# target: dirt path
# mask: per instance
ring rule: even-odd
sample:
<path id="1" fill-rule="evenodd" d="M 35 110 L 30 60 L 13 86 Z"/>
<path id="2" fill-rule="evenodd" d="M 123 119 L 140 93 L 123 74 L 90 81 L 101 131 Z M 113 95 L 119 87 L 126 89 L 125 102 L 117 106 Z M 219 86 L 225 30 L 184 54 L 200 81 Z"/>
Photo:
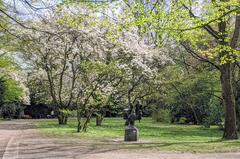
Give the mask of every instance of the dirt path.
<path id="1" fill-rule="evenodd" d="M 151 152 L 147 151 L 145 152 L 137 150 L 128 150 L 120 149 L 117 143 L 100 143 L 88 142 L 77 139 L 50 138 L 39 134 L 34 128 L 31 123 L 31 120 L 17 120 L 13 121 L 0 122 L 0 158 L 5 159 L 240 159 L 240 153 L 226 153 L 204 154 L 179 153 L 175 153 Z"/>

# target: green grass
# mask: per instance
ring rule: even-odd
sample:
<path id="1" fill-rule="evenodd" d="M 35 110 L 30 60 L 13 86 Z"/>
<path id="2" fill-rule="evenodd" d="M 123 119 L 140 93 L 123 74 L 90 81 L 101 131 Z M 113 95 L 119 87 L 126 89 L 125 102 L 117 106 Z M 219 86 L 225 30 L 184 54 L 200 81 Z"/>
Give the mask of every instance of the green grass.
<path id="1" fill-rule="evenodd" d="M 189 152 L 233 152 L 240 151 L 240 140 L 226 141 L 221 140 L 223 132 L 218 129 L 215 125 L 210 128 L 205 128 L 201 126 L 191 125 L 180 125 L 168 124 L 154 123 L 150 118 L 146 118 L 140 123 L 136 122 L 136 125 L 140 133 L 139 137 L 141 141 L 137 144 L 126 144 L 122 142 L 122 147 L 128 149 L 136 149 L 157 150 L 166 151 Z M 76 130 L 77 121 L 73 119 L 69 120 L 68 125 L 58 125 L 56 120 L 43 120 L 36 122 L 36 126 L 42 133 L 53 136 L 58 137 L 71 137 L 97 141 L 102 142 L 108 142 L 116 140 L 121 140 L 124 136 L 124 120 L 120 118 L 108 118 L 104 120 L 102 127 L 95 127 L 95 121 L 93 118 L 86 133 L 77 133 Z"/>

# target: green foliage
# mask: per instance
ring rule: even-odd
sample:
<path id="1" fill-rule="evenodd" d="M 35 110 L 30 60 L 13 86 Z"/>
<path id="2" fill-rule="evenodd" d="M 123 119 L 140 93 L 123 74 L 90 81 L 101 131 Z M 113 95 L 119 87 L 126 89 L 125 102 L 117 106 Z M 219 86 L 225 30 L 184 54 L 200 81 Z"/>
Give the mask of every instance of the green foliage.
<path id="1" fill-rule="evenodd" d="M 15 71 L 16 73 L 19 69 L 19 68 L 15 62 L 9 57 L 3 55 L 1 56 L 0 57 L 0 68 L 3 69 L 4 69 L 10 72 L 11 71 Z M 1 73 L 0 75 L 2 75 Z"/>
<path id="2" fill-rule="evenodd" d="M 199 123 L 197 124 L 203 123 L 203 121 L 208 115 L 210 107 L 215 103 L 210 102 L 214 95 L 220 95 L 216 93 L 220 88 L 218 80 L 218 73 L 213 71 L 197 72 L 197 74 L 192 74 L 196 72 L 190 74 L 185 73 L 181 68 L 176 66 L 170 66 L 165 69 L 161 74 L 162 78 L 165 80 L 164 83 L 165 84 L 164 95 L 161 96 L 162 104 L 163 105 L 171 110 L 172 116 L 172 121 L 178 122 L 181 117 L 186 117 L 188 122 Z"/>
<path id="3" fill-rule="evenodd" d="M 4 119 L 8 118 L 11 119 L 15 117 L 16 118 L 20 118 L 21 116 L 22 110 L 23 112 L 23 108 L 20 104 L 16 103 L 4 103 L 0 108 L 0 116 L 4 118 Z"/>
<path id="4" fill-rule="evenodd" d="M 19 101 L 21 98 L 23 94 L 23 89 L 20 87 L 19 86 L 18 82 L 17 82 L 14 80 L 9 79 L 5 81 L 5 89 L 6 87 L 3 97 L 3 102 L 7 102 L 7 103 Z"/>
<path id="5" fill-rule="evenodd" d="M 9 119 L 13 118 L 14 114 L 15 116 L 16 111 L 15 104 L 10 104 L 7 103 L 3 104 L 0 108 L 1 115 L 0 113 L 1 117 L 2 117 L 6 119 L 7 118 L 11 118 Z"/>
<path id="6" fill-rule="evenodd" d="M 0 67 L 2 71 L 1 73 L 0 71 L 1 87 L 1 98 L 0 100 L 2 104 L 5 103 L 9 103 L 19 101 L 20 99 L 23 95 L 23 89 L 19 86 L 19 82 L 18 82 L 11 76 L 17 76 L 18 69 L 17 65 L 13 62 L 13 60 L 7 57 L 3 56 L 1 56 L 0 59 Z"/>
<path id="7" fill-rule="evenodd" d="M 187 122 L 187 118 L 183 117 L 180 117 L 178 123 L 181 124 L 186 124 Z"/>
<path id="8" fill-rule="evenodd" d="M 4 96 L 5 94 L 4 95 L 6 88 L 4 81 L 5 82 L 3 79 L 3 78 L 0 78 L 0 104 L 3 104 L 4 100 Z"/>
<path id="9" fill-rule="evenodd" d="M 39 74 L 35 74 L 33 73 L 28 76 L 27 86 L 29 90 L 30 96 L 31 104 L 40 104 L 42 103 L 47 104 L 51 104 L 51 96 L 49 90 L 49 84 L 46 78 L 46 77 L 43 76 Z"/>
<path id="10" fill-rule="evenodd" d="M 59 112 L 62 113 L 64 117 L 73 117 L 75 114 L 75 112 L 68 109 L 60 109 Z"/>
<path id="11" fill-rule="evenodd" d="M 210 102 L 209 100 L 209 108 L 207 116 L 203 119 L 203 123 L 205 127 L 210 127 L 210 125 L 221 125 L 223 116 L 224 116 L 224 115 L 223 111 L 224 113 L 223 107 L 220 102 L 219 99 L 214 98 L 211 98 Z"/>
<path id="12" fill-rule="evenodd" d="M 162 109 L 158 110 L 154 110 L 152 114 L 152 117 L 154 121 L 164 123 L 170 123 L 171 121 L 171 110 L 167 109 Z"/>
<path id="13" fill-rule="evenodd" d="M 232 34 L 234 31 L 235 21 L 233 20 L 240 10 L 240 0 L 230 0 L 204 1 L 202 2 L 190 0 L 173 1 L 169 2 L 164 0 L 160 2 L 150 1 L 143 3 L 143 1 L 139 1 L 130 3 L 130 12 L 134 15 L 135 19 L 132 25 L 138 26 L 139 30 L 142 34 L 147 34 L 156 33 L 153 42 L 160 46 L 164 45 L 167 41 L 171 42 L 174 41 L 182 43 L 185 42 L 191 49 L 196 54 L 209 60 L 216 65 L 221 65 L 229 62 L 233 63 L 234 61 L 239 60 L 240 51 L 234 47 L 229 45 L 232 38 Z M 226 30 L 223 32 L 217 29 L 220 23 L 221 22 L 226 22 Z M 227 44 L 220 43 L 222 37 Z M 226 51 L 226 55 L 220 55 L 222 51 Z M 136 15 L 133 13 L 139 13 Z"/>
<path id="14" fill-rule="evenodd" d="M 21 98 L 23 94 L 23 90 L 22 89 L 15 80 L 10 79 L 6 80 L 1 79 L 0 84 L 0 116 L 7 118 L 19 117 L 20 113 L 21 112 L 23 108 L 18 104 L 17 103 L 21 101 Z"/>
<path id="15" fill-rule="evenodd" d="M 3 116 L 5 118 L 12 118 L 21 112 L 22 108 L 18 103 L 21 102 L 22 98 L 24 95 L 24 91 L 19 82 L 14 79 L 14 77 L 18 76 L 18 66 L 14 63 L 12 59 L 8 57 L 6 57 L 2 55 L 1 57 L 0 55 L 0 104 L 1 116 Z"/>
<path id="16" fill-rule="evenodd" d="M 0 21 L 0 56 L 5 53 L 5 49 L 8 50 L 9 50 L 13 47 L 12 46 L 9 42 L 10 41 L 14 38 L 16 37 L 12 35 L 11 31 L 9 31 L 11 27 L 11 25 L 10 21 L 11 21 L 7 15 L 2 12 L 3 10 L 6 14 L 8 12 L 6 8 L 7 8 L 7 5 L 3 3 L 7 3 L 4 1 L 0 0 L 0 8 L 2 11 L 0 13 L 0 18 L 1 16 Z"/>
<path id="17" fill-rule="evenodd" d="M 106 63 L 105 62 L 95 61 L 83 61 L 81 64 L 82 69 L 87 73 L 91 74 L 95 74 L 99 76 L 109 75 L 110 76 L 120 76 L 124 73 L 122 69 L 117 68 L 118 62 L 113 60 L 114 61 L 110 61 Z"/>

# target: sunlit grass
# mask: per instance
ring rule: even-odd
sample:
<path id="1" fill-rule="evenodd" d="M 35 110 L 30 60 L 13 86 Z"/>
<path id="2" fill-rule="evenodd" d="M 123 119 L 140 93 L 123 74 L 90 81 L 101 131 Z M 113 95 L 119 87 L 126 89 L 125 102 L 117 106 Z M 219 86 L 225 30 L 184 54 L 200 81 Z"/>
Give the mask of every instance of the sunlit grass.
<path id="1" fill-rule="evenodd" d="M 240 140 L 228 141 L 222 141 L 222 136 L 223 132 L 219 130 L 217 126 L 213 126 L 210 128 L 205 128 L 201 126 L 191 125 L 181 125 L 167 124 L 157 123 L 153 122 L 150 118 L 146 118 L 140 123 L 136 122 L 136 125 L 139 130 L 140 134 L 139 136 L 140 140 L 139 144 L 123 144 L 122 147 L 129 149 L 140 149 L 138 148 L 148 149 L 152 150 L 153 149 L 165 151 L 196 152 L 233 152 L 240 151 Z M 124 120 L 120 118 L 106 118 L 104 121 L 102 126 L 100 127 L 95 126 L 95 121 L 93 118 L 86 133 L 77 133 L 76 130 L 77 122 L 73 119 L 69 120 L 68 125 L 58 125 L 57 120 L 43 120 L 35 123 L 39 130 L 45 134 L 57 137 L 65 136 L 78 138 L 88 140 L 100 141 L 105 142 L 117 140 L 118 141 L 122 140 L 124 136 Z"/>

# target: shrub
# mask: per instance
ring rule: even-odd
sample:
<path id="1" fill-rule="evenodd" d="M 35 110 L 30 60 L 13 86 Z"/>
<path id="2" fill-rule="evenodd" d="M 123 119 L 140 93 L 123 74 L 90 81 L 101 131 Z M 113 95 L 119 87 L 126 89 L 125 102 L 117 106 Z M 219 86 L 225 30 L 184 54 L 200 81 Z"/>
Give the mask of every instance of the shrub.
<path id="1" fill-rule="evenodd" d="M 212 125 L 221 125 L 222 121 L 223 114 L 224 110 L 223 112 L 223 107 L 220 102 L 220 101 L 214 98 L 212 98 L 209 103 L 209 108 L 207 116 L 204 118 L 203 122 L 203 126 L 209 128 L 211 124 Z"/>
<path id="2" fill-rule="evenodd" d="M 58 112 L 63 113 L 63 116 L 68 117 L 74 117 L 75 114 L 73 113 L 75 112 L 68 109 L 62 109 Z"/>
<path id="3" fill-rule="evenodd" d="M 158 110 L 154 110 L 152 114 L 152 119 L 157 122 L 168 123 L 172 122 L 171 121 L 171 111 L 168 109 L 156 109 Z"/>
<path id="4" fill-rule="evenodd" d="M 9 119 L 16 118 L 20 118 L 22 114 L 20 113 L 23 111 L 23 107 L 19 104 L 15 103 L 7 103 L 3 104 L 0 108 L 0 114 L 1 112 L 0 116 L 1 116 L 6 119 L 7 118 L 11 118 Z"/>
<path id="5" fill-rule="evenodd" d="M 224 121 L 218 124 L 219 130 L 224 130 Z"/>
<path id="6" fill-rule="evenodd" d="M 187 122 L 187 118 L 185 117 L 180 117 L 178 123 L 181 124 L 186 124 Z"/>

